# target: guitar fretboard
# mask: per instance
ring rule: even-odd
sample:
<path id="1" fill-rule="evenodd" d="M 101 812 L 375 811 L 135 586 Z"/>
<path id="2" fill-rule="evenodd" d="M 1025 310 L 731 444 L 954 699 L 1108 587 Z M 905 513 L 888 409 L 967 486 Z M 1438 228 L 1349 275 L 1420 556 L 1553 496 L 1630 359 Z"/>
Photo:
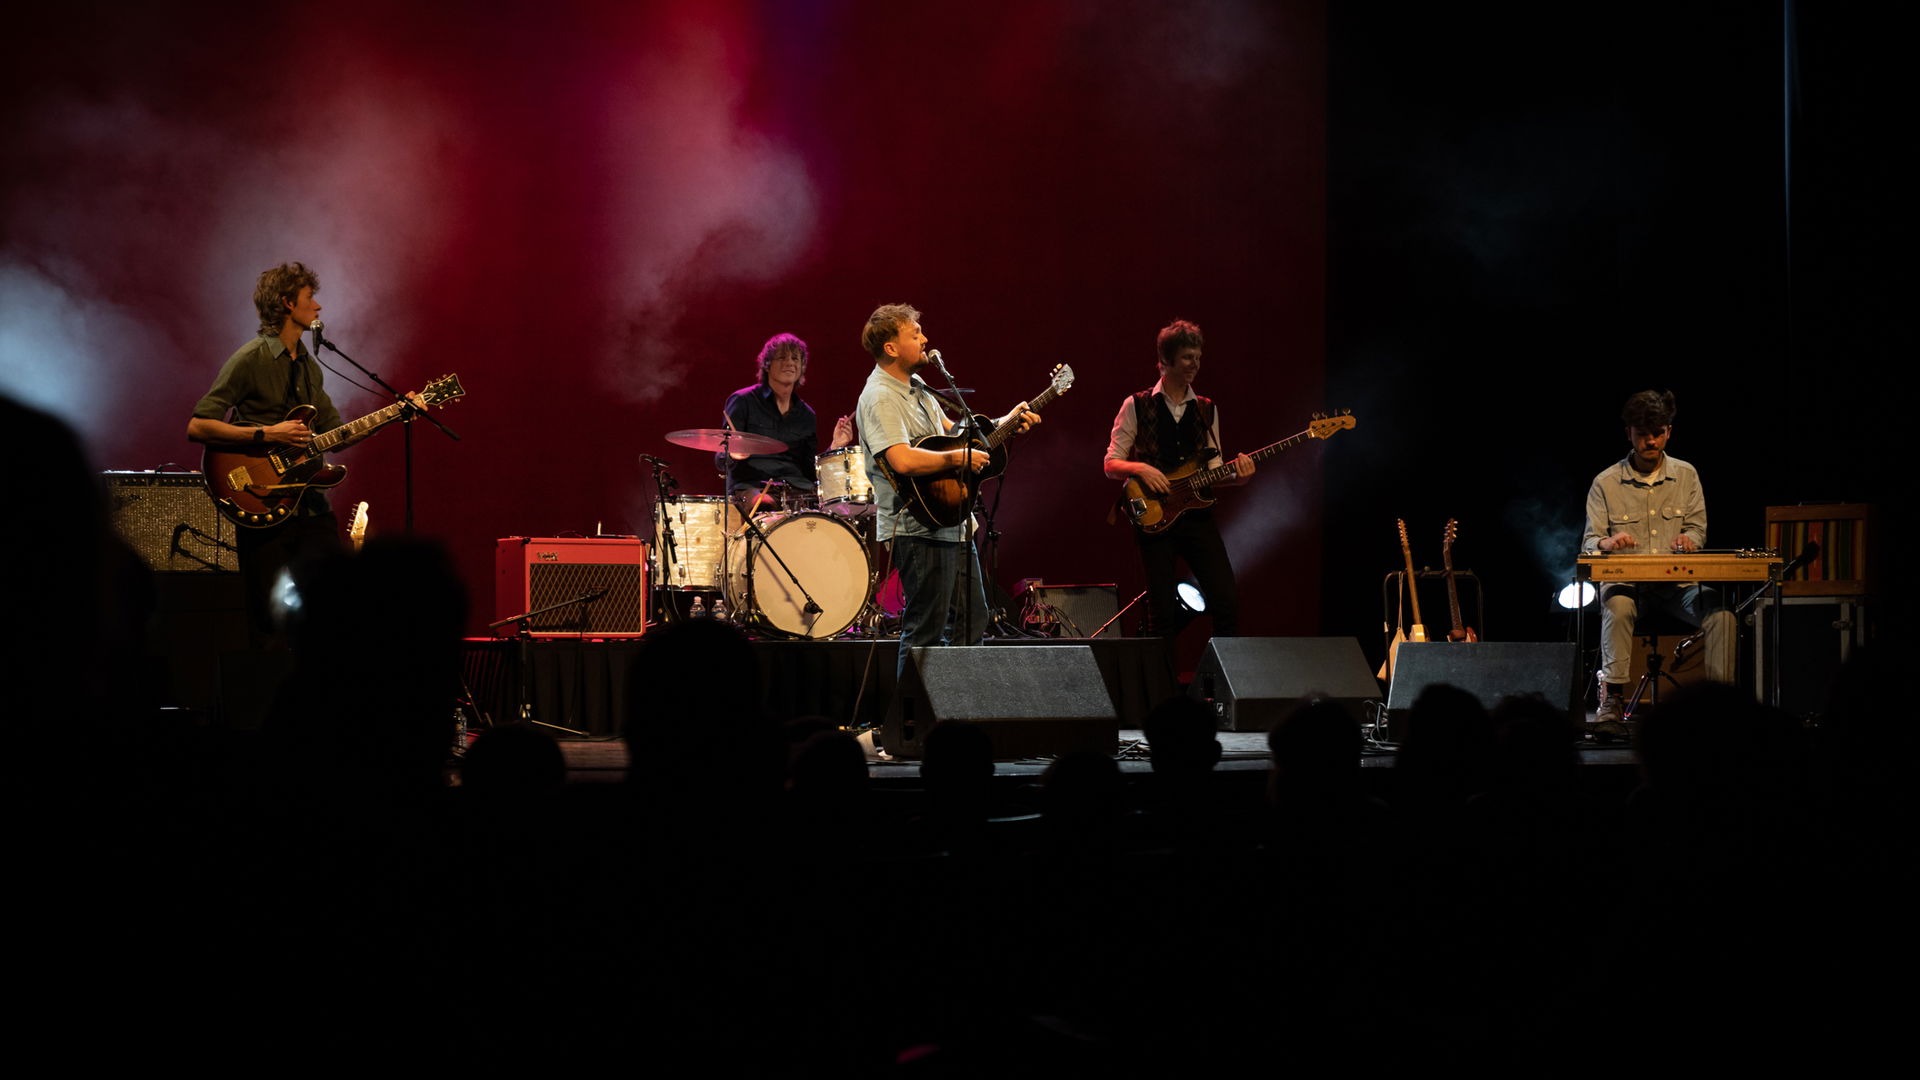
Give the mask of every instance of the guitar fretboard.
<path id="1" fill-rule="evenodd" d="M 313 438 L 310 452 L 323 453 L 341 443 L 369 432 L 397 418 L 407 402 L 397 402 Z"/>
<path id="2" fill-rule="evenodd" d="M 1238 470 L 1229 462 L 1193 474 L 1177 482 L 1183 487 L 1207 487 L 1234 478 Z M 1312 437 L 1309 429 L 1247 454 L 1253 461 L 1257 462 L 1301 443 Z"/>
<path id="3" fill-rule="evenodd" d="M 986 445 L 989 450 L 999 446 L 1017 430 L 1019 422 L 1019 413 L 1015 412 L 1007 419 L 995 427 L 986 440 Z M 1047 390 L 1029 401 L 1027 410 L 1037 413 L 1058 396 L 1059 392 L 1058 387 L 1050 385 Z"/>

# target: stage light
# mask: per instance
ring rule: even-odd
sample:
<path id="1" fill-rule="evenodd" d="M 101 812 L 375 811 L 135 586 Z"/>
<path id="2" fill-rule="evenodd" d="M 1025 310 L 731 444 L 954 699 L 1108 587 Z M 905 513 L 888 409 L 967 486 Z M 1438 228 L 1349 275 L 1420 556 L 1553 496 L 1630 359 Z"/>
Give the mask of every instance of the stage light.
<path id="1" fill-rule="evenodd" d="M 1593 601 L 1596 594 L 1594 586 L 1589 582 L 1570 583 L 1559 591 L 1556 598 L 1560 608 L 1571 609 L 1585 606 Z"/>
<path id="2" fill-rule="evenodd" d="M 298 617 L 303 606 L 303 599 L 293 575 L 288 569 L 283 568 L 277 576 L 270 593 L 270 609 L 275 625 L 284 627 L 293 619 Z"/>
<path id="3" fill-rule="evenodd" d="M 1188 613 L 1196 615 L 1206 612 L 1206 598 L 1195 581 L 1187 580 L 1176 585 L 1176 597 L 1181 608 Z"/>

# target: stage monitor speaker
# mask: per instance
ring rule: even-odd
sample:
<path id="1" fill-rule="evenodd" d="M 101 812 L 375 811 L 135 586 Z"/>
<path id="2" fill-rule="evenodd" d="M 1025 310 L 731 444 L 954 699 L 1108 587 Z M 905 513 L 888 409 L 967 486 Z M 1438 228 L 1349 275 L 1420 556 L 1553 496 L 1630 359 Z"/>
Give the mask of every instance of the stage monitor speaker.
<path id="1" fill-rule="evenodd" d="M 233 548 L 237 527 L 220 517 L 204 487 L 201 472 L 115 471 L 103 472 L 113 524 L 122 537 L 153 570 L 165 572 L 237 571 L 237 554 Z"/>
<path id="2" fill-rule="evenodd" d="M 1089 637 L 1115 617 L 1119 609 L 1117 586 L 1112 584 L 1077 585 L 1049 585 L 1034 581 L 1021 596 L 1022 623 L 1029 629 L 1061 637 Z M 1122 636 L 1122 625 L 1116 621 L 1101 637 L 1113 638 Z"/>
<path id="3" fill-rule="evenodd" d="M 504 619 L 526 612 L 546 608 L 605 589 L 606 595 L 588 603 L 568 604 L 529 619 L 529 633 L 536 637 L 632 637 L 644 634 L 647 615 L 647 544 L 634 538 L 555 538 L 509 537 L 496 541 L 495 620 Z M 516 628 L 509 626 L 498 629 L 501 634 L 511 636 Z"/>
<path id="4" fill-rule="evenodd" d="M 1355 638 L 1216 637 L 1209 641 L 1189 688 L 1189 696 L 1213 702 L 1218 730 L 1236 732 L 1266 731 L 1308 698 L 1325 697 L 1346 708 L 1359 721 L 1363 720 L 1363 703 L 1379 698 L 1379 687 Z"/>
<path id="5" fill-rule="evenodd" d="M 1396 739 L 1403 737 L 1405 718 L 1421 692 L 1434 683 L 1450 684 L 1474 694 L 1486 708 L 1492 708 L 1501 697 L 1536 693 L 1570 711 L 1575 703 L 1576 646 L 1569 642 L 1501 642 L 1497 643 L 1407 642 L 1399 647 L 1388 701 L 1390 734 Z"/>
<path id="6" fill-rule="evenodd" d="M 1005 760 L 1088 751 L 1111 754 L 1118 748 L 1117 713 L 1090 647 L 1082 645 L 914 648 L 883 727 L 883 747 L 894 757 L 920 758 L 926 733 L 939 721 L 962 720 L 980 725 L 991 738 L 996 759 Z"/>

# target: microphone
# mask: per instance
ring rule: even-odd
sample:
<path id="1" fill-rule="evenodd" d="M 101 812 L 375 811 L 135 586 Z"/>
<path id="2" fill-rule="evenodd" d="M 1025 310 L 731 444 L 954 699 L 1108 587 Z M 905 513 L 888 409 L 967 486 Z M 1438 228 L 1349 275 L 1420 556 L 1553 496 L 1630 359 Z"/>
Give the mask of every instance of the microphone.
<path id="1" fill-rule="evenodd" d="M 944 364 L 940 351 L 934 348 L 927 353 L 927 358 L 948 381 L 953 381 L 951 376 Z"/>
<path id="2" fill-rule="evenodd" d="M 1821 545 L 1816 541 L 1809 541 L 1798 556 L 1781 569 L 1780 576 L 1783 580 L 1818 558 L 1821 551 Z"/>
<path id="3" fill-rule="evenodd" d="M 322 330 L 323 326 L 322 321 L 316 318 L 309 326 L 313 338 L 312 349 L 316 357 L 323 346 Z"/>

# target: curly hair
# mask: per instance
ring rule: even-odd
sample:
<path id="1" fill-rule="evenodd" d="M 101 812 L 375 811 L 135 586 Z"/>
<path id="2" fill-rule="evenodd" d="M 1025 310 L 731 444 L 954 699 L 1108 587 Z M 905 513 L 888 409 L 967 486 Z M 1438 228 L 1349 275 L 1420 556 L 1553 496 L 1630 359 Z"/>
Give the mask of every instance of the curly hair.
<path id="1" fill-rule="evenodd" d="M 1204 348 L 1204 338 L 1201 330 L 1197 325 L 1182 319 L 1177 319 L 1159 331 L 1157 345 L 1161 364 L 1171 364 L 1179 352 L 1187 348 Z"/>
<path id="2" fill-rule="evenodd" d="M 260 320 L 260 333 L 272 335 L 280 332 L 288 315 L 288 305 L 297 298 L 301 288 L 309 288 L 316 294 L 320 288 L 317 274 L 297 261 L 282 264 L 262 272 L 257 281 L 254 300 Z"/>
<path id="3" fill-rule="evenodd" d="M 884 356 L 884 345 L 895 338 L 905 322 L 918 322 L 922 313 L 907 303 L 884 305 L 876 309 L 869 317 L 862 333 L 862 345 L 876 360 Z"/>
<path id="4" fill-rule="evenodd" d="M 1657 432 L 1670 426 L 1674 419 L 1676 411 L 1675 398 L 1671 391 L 1644 390 L 1628 398 L 1622 410 L 1621 418 L 1625 426 L 1647 432 Z"/>
<path id="5" fill-rule="evenodd" d="M 770 338 L 765 342 L 756 359 L 758 382 L 762 387 L 768 385 L 770 369 L 781 353 L 791 351 L 797 355 L 801 365 L 802 373 L 797 385 L 805 385 L 804 373 L 809 359 L 809 351 L 805 341 L 790 333 L 780 333 Z"/>

